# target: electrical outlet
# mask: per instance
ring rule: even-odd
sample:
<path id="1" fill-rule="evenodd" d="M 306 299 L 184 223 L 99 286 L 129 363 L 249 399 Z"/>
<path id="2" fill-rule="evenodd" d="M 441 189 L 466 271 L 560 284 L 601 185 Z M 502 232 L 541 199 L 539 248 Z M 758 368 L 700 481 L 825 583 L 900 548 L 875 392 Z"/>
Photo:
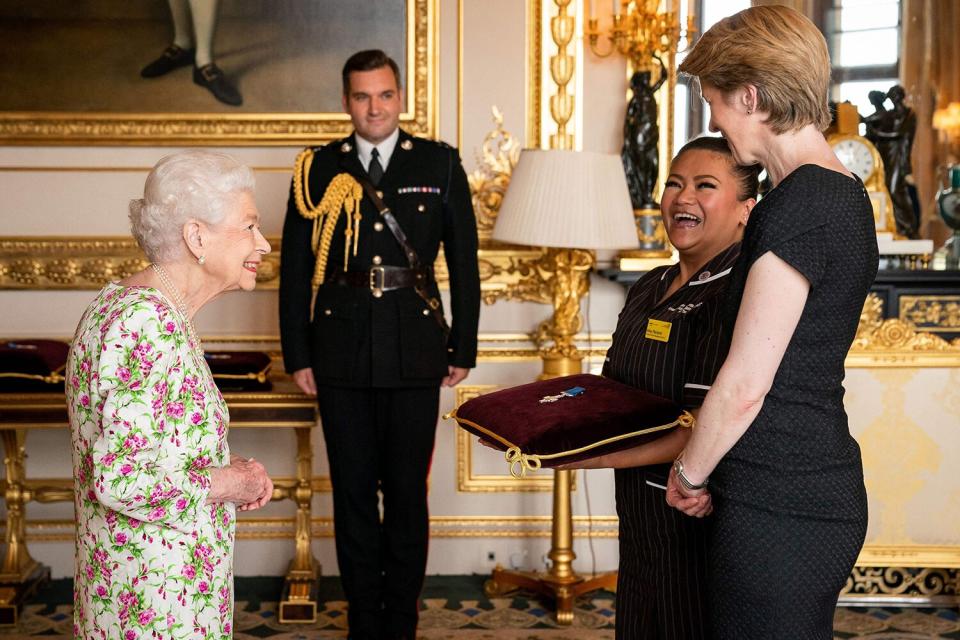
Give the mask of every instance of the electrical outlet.
<path id="1" fill-rule="evenodd" d="M 514 570 L 520 570 L 525 568 L 528 551 L 527 549 L 520 549 L 510 554 L 509 561 L 510 568 Z"/>

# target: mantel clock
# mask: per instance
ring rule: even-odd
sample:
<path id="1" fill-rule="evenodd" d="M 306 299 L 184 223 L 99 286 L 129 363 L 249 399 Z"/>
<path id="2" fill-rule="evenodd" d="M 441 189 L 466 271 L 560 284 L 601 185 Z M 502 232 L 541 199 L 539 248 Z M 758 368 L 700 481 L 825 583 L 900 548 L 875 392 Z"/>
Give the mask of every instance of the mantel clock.
<path id="1" fill-rule="evenodd" d="M 837 130 L 828 136 L 827 140 L 837 157 L 847 170 L 860 177 L 871 199 L 877 231 L 896 234 L 896 228 L 891 197 L 887 189 L 883 161 L 877 149 L 870 141 L 859 134 L 859 116 L 854 105 L 840 102 L 837 106 Z"/>

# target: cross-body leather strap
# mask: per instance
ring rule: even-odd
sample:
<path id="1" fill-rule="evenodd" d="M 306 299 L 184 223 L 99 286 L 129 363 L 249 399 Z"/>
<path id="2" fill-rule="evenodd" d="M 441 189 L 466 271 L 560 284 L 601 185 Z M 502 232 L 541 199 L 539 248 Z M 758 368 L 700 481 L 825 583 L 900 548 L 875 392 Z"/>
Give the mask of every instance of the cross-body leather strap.
<path id="1" fill-rule="evenodd" d="M 385 222 L 404 252 L 412 269 L 420 269 L 420 259 L 395 217 L 378 194 L 376 189 L 367 176 L 355 176 Z M 445 342 L 449 335 L 450 329 L 444 317 L 439 299 L 430 295 L 423 284 L 413 287 L 415 291 L 427 305 L 435 319 L 441 328 Z"/>

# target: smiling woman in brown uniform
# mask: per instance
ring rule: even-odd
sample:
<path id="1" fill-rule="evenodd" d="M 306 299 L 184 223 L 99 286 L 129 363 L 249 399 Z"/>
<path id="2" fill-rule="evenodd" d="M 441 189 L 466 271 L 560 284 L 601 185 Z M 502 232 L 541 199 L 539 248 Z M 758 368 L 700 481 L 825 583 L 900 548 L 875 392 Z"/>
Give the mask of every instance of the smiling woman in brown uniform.
<path id="1" fill-rule="evenodd" d="M 662 193 L 661 213 L 668 236 L 679 253 L 679 263 L 651 270 L 630 288 L 603 369 L 604 375 L 675 401 L 695 414 L 727 353 L 729 331 L 722 330 L 722 299 L 730 271 L 739 253 L 739 242 L 757 194 L 759 168 L 737 166 L 725 139 L 702 137 L 687 143 L 676 155 Z M 709 521 L 684 517 L 665 503 L 663 494 L 670 463 L 685 446 L 691 430 L 679 429 L 649 444 L 570 465 L 577 468 L 615 468 L 617 509 L 620 520 L 620 568 L 618 580 L 616 638 L 621 639 L 653 638 L 693 640 L 706 637 L 706 538 Z"/>

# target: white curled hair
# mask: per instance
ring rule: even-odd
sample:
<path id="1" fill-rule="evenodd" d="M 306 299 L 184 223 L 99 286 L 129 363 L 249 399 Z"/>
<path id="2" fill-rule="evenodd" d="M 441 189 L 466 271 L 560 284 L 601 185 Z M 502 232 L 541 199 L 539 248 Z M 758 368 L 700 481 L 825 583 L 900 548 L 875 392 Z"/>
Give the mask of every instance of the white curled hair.
<path id="1" fill-rule="evenodd" d="M 165 156 L 152 169 L 144 184 L 144 198 L 130 200 L 129 211 L 132 234 L 150 261 L 155 262 L 174 260 L 181 257 L 185 247 L 182 234 L 183 227 L 191 218 L 213 226 L 222 221 L 232 198 L 239 192 L 253 192 L 255 182 L 252 170 L 229 155 L 205 150 L 189 150 Z"/>

